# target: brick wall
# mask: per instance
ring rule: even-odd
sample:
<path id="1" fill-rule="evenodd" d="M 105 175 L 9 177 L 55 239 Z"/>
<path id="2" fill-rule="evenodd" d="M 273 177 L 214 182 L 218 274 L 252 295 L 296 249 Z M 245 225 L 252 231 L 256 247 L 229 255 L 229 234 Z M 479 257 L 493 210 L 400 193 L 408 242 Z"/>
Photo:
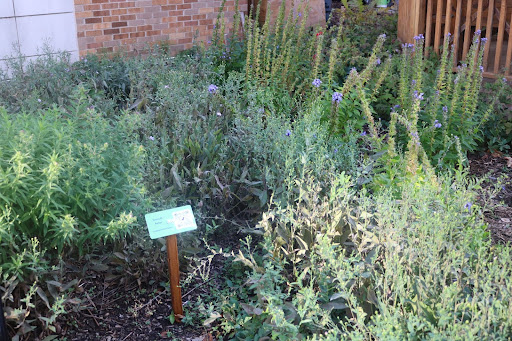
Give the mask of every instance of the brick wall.
<path id="1" fill-rule="evenodd" d="M 123 51 L 134 52 L 142 49 L 149 44 L 161 41 L 167 41 L 171 47 L 171 52 L 175 53 L 192 47 L 192 41 L 195 35 L 197 40 L 204 41 L 210 39 L 222 1 L 216 0 L 74 0 L 79 50 L 80 56 L 90 53 Z M 228 0 L 225 5 L 225 16 L 228 21 L 232 20 L 235 7 L 235 0 Z M 247 12 L 247 0 L 240 0 L 240 11 Z"/>

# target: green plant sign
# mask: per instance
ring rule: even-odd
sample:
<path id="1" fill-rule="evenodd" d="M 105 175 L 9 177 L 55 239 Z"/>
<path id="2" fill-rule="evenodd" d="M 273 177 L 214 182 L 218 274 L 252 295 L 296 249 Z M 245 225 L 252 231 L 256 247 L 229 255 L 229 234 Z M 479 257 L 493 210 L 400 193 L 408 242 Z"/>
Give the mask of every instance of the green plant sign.
<path id="1" fill-rule="evenodd" d="M 152 213 L 146 214 L 145 217 L 151 239 L 155 239 L 160 238 L 197 229 L 196 222 L 190 205 L 180 207 Z"/>

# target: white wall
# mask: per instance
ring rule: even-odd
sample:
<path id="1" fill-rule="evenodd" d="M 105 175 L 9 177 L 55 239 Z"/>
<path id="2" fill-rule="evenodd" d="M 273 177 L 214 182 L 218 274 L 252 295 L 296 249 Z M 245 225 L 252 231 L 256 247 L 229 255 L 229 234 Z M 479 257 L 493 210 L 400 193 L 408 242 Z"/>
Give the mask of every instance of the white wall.
<path id="1" fill-rule="evenodd" d="M 6 60 L 11 56 L 15 56 L 19 53 L 25 56 L 33 58 L 43 53 L 42 48 L 45 43 L 50 45 L 53 51 L 70 51 L 73 60 L 78 60 L 78 47 L 74 7 L 74 0 L 0 0 L 0 68 L 5 68 Z"/>

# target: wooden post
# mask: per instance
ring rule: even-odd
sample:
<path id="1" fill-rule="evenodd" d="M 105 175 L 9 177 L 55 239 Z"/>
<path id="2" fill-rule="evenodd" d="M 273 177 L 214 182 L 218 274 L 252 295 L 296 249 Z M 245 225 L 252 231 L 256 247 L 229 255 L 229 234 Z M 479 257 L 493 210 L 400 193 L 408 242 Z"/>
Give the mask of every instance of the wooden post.
<path id="1" fill-rule="evenodd" d="M 402 0 L 399 2 L 398 25 L 398 38 L 404 43 L 413 43 L 414 41 L 413 37 L 425 33 L 425 22 L 427 9 L 426 4 L 427 6 L 426 0 Z"/>
<path id="2" fill-rule="evenodd" d="M 182 300 L 180 282 L 179 262 L 178 258 L 177 239 L 176 235 L 171 235 L 166 237 L 167 255 L 169 269 L 170 285 L 172 304 L 174 314 L 176 321 L 180 322 L 181 318 L 183 315 Z"/>

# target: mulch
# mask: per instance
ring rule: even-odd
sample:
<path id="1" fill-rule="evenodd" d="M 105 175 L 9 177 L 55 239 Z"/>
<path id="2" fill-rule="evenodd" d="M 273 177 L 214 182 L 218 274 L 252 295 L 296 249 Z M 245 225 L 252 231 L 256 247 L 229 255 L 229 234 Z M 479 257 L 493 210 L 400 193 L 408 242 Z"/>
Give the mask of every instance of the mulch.
<path id="1" fill-rule="evenodd" d="M 512 158 L 501 153 L 496 152 L 492 153 L 488 152 L 480 155 L 476 154 L 469 157 L 470 171 L 470 175 L 477 179 L 481 180 L 481 188 L 479 191 L 478 199 L 480 206 L 484 207 L 484 218 L 488 226 L 493 243 L 498 244 L 506 244 L 512 242 Z"/>

